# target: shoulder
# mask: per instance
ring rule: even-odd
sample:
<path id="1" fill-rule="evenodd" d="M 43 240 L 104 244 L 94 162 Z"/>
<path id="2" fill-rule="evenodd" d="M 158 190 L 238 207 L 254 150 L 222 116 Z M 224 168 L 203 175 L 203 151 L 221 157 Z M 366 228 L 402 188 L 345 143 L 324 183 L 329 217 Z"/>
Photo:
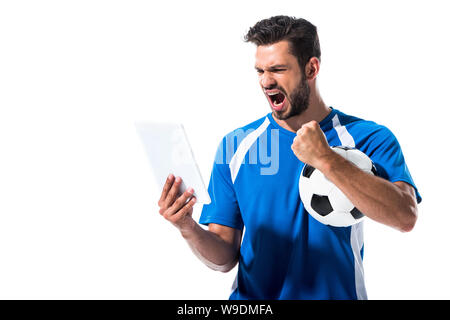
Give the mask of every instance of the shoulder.
<path id="1" fill-rule="evenodd" d="M 336 115 L 337 118 L 334 121 L 334 126 L 338 125 L 345 126 L 348 131 L 355 141 L 356 146 L 357 145 L 379 143 L 388 140 L 396 140 L 394 133 L 388 128 L 384 125 L 378 123 L 374 121 L 368 120 L 358 117 L 346 114 L 342 112 L 337 110 Z"/>

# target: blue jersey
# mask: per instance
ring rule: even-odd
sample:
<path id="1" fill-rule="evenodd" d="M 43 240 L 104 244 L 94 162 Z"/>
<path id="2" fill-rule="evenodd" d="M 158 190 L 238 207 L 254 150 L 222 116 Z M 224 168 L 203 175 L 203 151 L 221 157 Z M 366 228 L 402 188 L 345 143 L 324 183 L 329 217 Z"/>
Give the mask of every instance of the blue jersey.
<path id="1" fill-rule="evenodd" d="M 270 113 L 264 117 L 226 135 L 219 146 L 214 162 L 208 189 L 212 202 L 204 206 L 200 218 L 200 224 L 216 223 L 244 231 L 240 252 L 237 276 L 229 299 L 367 299 L 362 261 L 363 255 L 363 222 L 347 227 L 335 227 L 322 224 L 309 215 L 304 207 L 299 194 L 299 178 L 304 164 L 292 153 L 291 146 L 296 134 L 279 126 Z M 328 116 L 319 123 L 330 146 L 341 146 L 355 147 L 369 156 L 375 164 L 378 175 L 392 182 L 405 181 L 416 189 L 417 202 L 421 199 L 405 162 L 399 143 L 390 130 L 381 125 L 342 113 L 336 109 L 332 109 Z"/>

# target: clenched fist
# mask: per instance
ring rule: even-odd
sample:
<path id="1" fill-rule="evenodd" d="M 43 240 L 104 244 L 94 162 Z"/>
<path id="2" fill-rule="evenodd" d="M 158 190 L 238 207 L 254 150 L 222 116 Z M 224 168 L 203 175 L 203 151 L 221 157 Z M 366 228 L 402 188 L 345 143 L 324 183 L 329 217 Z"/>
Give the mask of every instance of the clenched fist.
<path id="1" fill-rule="evenodd" d="M 323 161 L 325 161 L 333 152 L 329 146 L 326 138 L 317 121 L 310 121 L 302 126 L 297 132 L 297 135 L 294 139 L 291 148 L 299 160 L 314 167 L 319 169 Z"/>

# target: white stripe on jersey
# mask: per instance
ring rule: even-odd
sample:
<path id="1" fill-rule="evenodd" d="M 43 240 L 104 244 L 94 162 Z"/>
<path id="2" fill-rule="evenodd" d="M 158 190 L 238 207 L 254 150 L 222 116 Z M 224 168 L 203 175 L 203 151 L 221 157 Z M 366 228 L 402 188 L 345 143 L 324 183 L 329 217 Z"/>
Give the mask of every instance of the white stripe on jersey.
<path id="1" fill-rule="evenodd" d="M 242 141 L 238 147 L 230 162 L 229 166 L 231 174 L 233 184 L 235 180 L 246 154 L 250 148 L 262 133 L 266 130 L 270 123 L 269 117 L 266 117 L 265 121 L 254 131 L 247 135 Z"/>
<path id="2" fill-rule="evenodd" d="M 363 244 L 363 222 L 359 222 L 351 227 L 351 234 L 350 238 L 352 251 L 354 256 L 355 285 L 357 297 L 358 300 L 367 300 L 367 294 L 365 286 L 364 277 L 364 271 L 362 259 L 361 255 L 361 251 Z"/>
<path id="3" fill-rule="evenodd" d="M 367 294 L 365 286 L 364 277 L 364 271 L 361 254 L 361 250 L 363 246 L 363 222 L 359 222 L 351 227 L 351 235 L 350 239 L 354 260 L 355 284 L 357 298 L 360 300 L 367 300 Z M 341 146 L 355 147 L 355 143 L 353 137 L 349 133 L 346 128 L 347 127 L 341 125 L 337 113 L 332 120 L 333 126 L 336 131 L 341 142 Z"/>
<path id="4" fill-rule="evenodd" d="M 333 126 L 336 131 L 341 142 L 341 145 L 354 148 L 355 147 L 355 143 L 353 137 L 350 135 L 345 127 L 341 125 L 338 115 L 336 114 L 332 119 Z"/>

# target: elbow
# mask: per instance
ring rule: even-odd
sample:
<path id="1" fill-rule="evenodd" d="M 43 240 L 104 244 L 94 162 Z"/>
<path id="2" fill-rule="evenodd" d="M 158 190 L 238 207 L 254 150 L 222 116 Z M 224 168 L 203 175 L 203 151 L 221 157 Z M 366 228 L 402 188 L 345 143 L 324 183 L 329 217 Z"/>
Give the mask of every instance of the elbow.
<path id="1" fill-rule="evenodd" d="M 417 216 L 412 216 L 409 218 L 404 220 L 400 226 L 400 231 L 405 233 L 408 232 L 412 231 L 415 225 L 417 218 Z"/>
<path id="2" fill-rule="evenodd" d="M 211 264 L 213 263 L 208 264 L 208 267 L 211 269 L 215 271 L 219 271 L 223 273 L 226 273 L 232 270 L 236 265 L 238 261 L 238 259 L 237 259 L 225 264 Z"/>
<path id="3" fill-rule="evenodd" d="M 227 273 L 233 269 L 236 265 L 237 264 L 237 260 L 234 261 L 225 265 L 217 266 L 216 267 L 216 271 L 219 271 L 223 273 Z"/>
<path id="4" fill-rule="evenodd" d="M 209 268 L 215 271 L 219 271 L 223 273 L 226 273 L 232 270 L 234 266 L 235 265 L 208 265 Z"/>
<path id="5" fill-rule="evenodd" d="M 221 268 L 216 271 L 219 271 L 223 273 L 227 273 L 233 269 L 234 267 L 235 266 L 228 267 L 230 266 L 225 266 Z"/>
<path id="6" fill-rule="evenodd" d="M 412 231 L 415 225 L 417 220 L 418 214 L 417 204 L 415 199 L 411 199 L 410 204 L 406 206 L 406 209 L 402 212 L 401 216 L 402 218 L 400 223 L 399 224 L 399 228 L 401 232 L 408 232 Z"/>
<path id="7" fill-rule="evenodd" d="M 412 231 L 416 223 L 418 216 L 418 211 L 416 193 L 413 187 L 405 183 L 399 183 L 398 186 L 400 189 L 400 193 L 397 202 L 397 227 L 400 231 L 404 232 L 408 232 Z"/>

